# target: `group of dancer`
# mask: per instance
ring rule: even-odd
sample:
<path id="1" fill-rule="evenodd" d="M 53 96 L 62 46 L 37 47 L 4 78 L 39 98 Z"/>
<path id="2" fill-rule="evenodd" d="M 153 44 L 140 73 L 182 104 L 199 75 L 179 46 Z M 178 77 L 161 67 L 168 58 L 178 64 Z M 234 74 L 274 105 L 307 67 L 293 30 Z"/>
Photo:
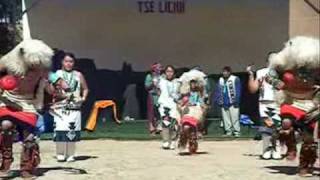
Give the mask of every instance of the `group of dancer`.
<path id="1" fill-rule="evenodd" d="M 180 150 L 185 150 L 188 143 L 190 152 L 195 152 L 197 148 L 197 141 L 199 129 L 202 126 L 205 114 L 209 104 L 209 96 L 206 89 L 208 85 L 207 77 L 206 74 L 201 71 L 199 67 L 196 67 L 176 78 L 176 71 L 173 66 L 169 65 L 163 69 L 160 63 L 154 63 L 151 69 L 151 73 L 146 76 L 145 85 L 149 93 L 148 102 L 148 110 L 149 126 L 151 133 L 161 132 L 163 142 L 161 147 L 164 149 L 174 149 L 178 146 Z"/>
<path id="2" fill-rule="evenodd" d="M 298 173 L 302 176 L 312 176 L 313 168 L 317 158 L 319 158 L 320 118 L 320 60 L 319 39 L 308 37 L 296 37 L 289 40 L 281 51 L 269 53 L 267 58 L 266 67 L 254 72 L 252 66 L 248 66 L 247 70 L 249 78 L 248 83 L 248 88 L 251 93 L 259 93 L 259 110 L 262 124 L 258 130 L 262 137 L 262 146 L 261 159 L 281 159 L 284 157 L 289 160 L 294 160 L 297 156 L 297 142 L 300 137 L 303 142 L 300 152 Z M 201 127 L 209 104 L 207 100 L 209 96 L 206 90 L 207 80 L 205 74 L 197 69 L 193 69 L 185 73 L 179 78 L 174 78 L 175 71 L 172 66 L 167 66 L 164 70 L 164 74 L 161 74 L 161 64 L 155 63 L 152 67 L 152 71 L 146 78 L 145 85 L 149 93 L 148 103 L 149 121 L 149 126 L 151 133 L 162 131 L 163 142 L 162 147 L 165 149 L 175 149 L 178 141 L 178 147 L 184 149 L 189 141 L 189 151 L 194 153 L 197 148 L 198 131 Z M 218 83 L 223 86 L 228 78 L 221 78 Z M 239 128 L 234 128 L 236 135 L 241 132 Z M 285 154 L 281 154 L 284 146 L 287 149 Z M 235 113 L 238 117 L 240 113 Z"/>
<path id="3" fill-rule="evenodd" d="M 20 166 L 21 170 L 21 176 L 24 178 L 30 178 L 34 177 L 36 168 L 40 162 L 40 155 L 39 146 L 37 142 L 39 132 L 43 131 L 43 113 L 45 108 L 49 106 L 49 112 L 54 118 L 54 135 L 53 139 L 56 143 L 57 161 L 75 161 L 75 142 L 79 141 L 81 128 L 81 113 L 80 109 L 81 105 L 86 99 L 88 95 L 88 88 L 85 80 L 82 74 L 74 69 L 75 57 L 71 54 L 66 52 L 60 60 L 62 68 L 55 72 L 51 71 L 52 58 L 54 54 L 53 50 L 41 41 L 29 39 L 23 41 L 12 50 L 0 59 L 0 68 L 1 74 L 0 85 L 1 89 L 0 104 L 0 153 L 1 159 L 0 178 L 10 177 L 10 168 L 13 161 L 13 143 L 17 141 L 22 142 L 22 149 Z M 45 93 L 50 94 L 52 101 L 44 105 L 44 97 Z"/>
<path id="4" fill-rule="evenodd" d="M 319 39 L 307 37 L 296 37 L 289 40 L 281 51 L 269 53 L 267 67 L 257 71 L 255 79 L 251 66 L 246 69 L 249 74 L 249 90 L 253 93 L 259 91 L 260 96 L 259 101 L 260 114 L 263 124 L 258 130 L 262 135 L 263 145 L 261 159 L 282 159 L 281 149 L 281 145 L 287 148 L 285 156 L 287 160 L 295 160 L 297 156 L 297 145 L 298 139 L 302 139 L 302 145 L 300 151 L 298 173 L 302 176 L 312 176 L 313 171 L 313 167 L 320 154 L 319 150 L 320 129 L 319 125 L 320 121 L 320 58 Z"/>
<path id="5" fill-rule="evenodd" d="M 0 87 L 1 91 L 0 100 L 0 153 L 1 159 L 0 178 L 9 176 L 11 165 L 13 161 L 13 142 L 18 141 L 22 142 L 22 148 L 20 168 L 22 177 L 28 178 L 33 176 L 40 161 L 40 153 L 37 141 L 39 131 L 43 130 L 43 109 L 49 106 L 49 112 L 54 118 L 54 140 L 56 144 L 56 157 L 58 161 L 75 161 L 75 142 L 80 141 L 81 121 L 81 106 L 88 96 L 88 88 L 85 79 L 81 73 L 74 70 L 75 57 L 71 53 L 66 53 L 60 58 L 62 68 L 54 73 L 51 69 L 52 59 L 54 54 L 53 50 L 41 41 L 29 39 L 22 42 L 11 51 L 0 59 Z M 281 159 L 280 147 L 284 144 L 287 148 L 286 158 L 293 161 L 297 155 L 297 133 L 302 137 L 303 142 L 300 152 L 299 175 L 304 176 L 312 175 L 313 166 L 317 157 L 317 141 L 319 141 L 320 101 L 320 78 L 319 39 L 304 37 L 297 37 L 288 41 L 281 51 L 269 54 L 267 67 L 256 72 L 256 76 L 251 67 L 246 68 L 249 75 L 249 89 L 251 93 L 259 92 L 260 96 L 259 103 L 263 125 L 259 129 L 262 135 L 263 142 L 262 159 Z M 160 63 L 154 63 L 145 81 L 145 86 L 149 93 L 148 103 L 149 125 L 152 133 L 162 132 L 162 149 L 174 149 L 178 147 L 183 153 L 187 148 L 191 154 L 196 152 L 198 147 L 197 139 L 201 135 L 204 119 L 210 103 L 207 76 L 198 66 L 176 78 L 176 70 L 170 64 L 163 69 Z M 50 103 L 44 103 L 44 96 L 45 92 L 51 95 L 52 99 Z"/>

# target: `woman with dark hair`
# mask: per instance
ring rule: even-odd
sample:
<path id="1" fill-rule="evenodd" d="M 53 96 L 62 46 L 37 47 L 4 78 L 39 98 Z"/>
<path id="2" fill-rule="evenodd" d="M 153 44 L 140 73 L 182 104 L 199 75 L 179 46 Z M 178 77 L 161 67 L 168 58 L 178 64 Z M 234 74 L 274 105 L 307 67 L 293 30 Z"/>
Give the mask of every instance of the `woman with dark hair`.
<path id="1" fill-rule="evenodd" d="M 81 121 L 81 110 L 80 112 L 81 104 L 87 99 L 88 93 L 88 89 L 86 81 L 81 72 L 74 71 L 75 57 L 72 53 L 65 53 L 62 60 L 62 68 L 55 73 L 58 78 L 62 80 L 66 83 L 68 87 L 63 89 L 63 99 L 59 98 L 59 100 L 55 101 L 53 106 L 51 108 L 53 112 L 55 126 L 54 133 L 54 140 L 56 143 L 57 161 L 66 161 L 70 162 L 75 160 L 75 142 L 80 141 Z M 60 92 L 61 94 L 61 87 Z"/>
<path id="2" fill-rule="evenodd" d="M 161 116 L 162 124 L 162 135 L 163 143 L 162 145 L 163 149 L 175 149 L 176 145 L 177 135 L 177 126 L 178 122 L 180 119 L 180 115 L 177 108 L 177 101 L 179 97 L 178 94 L 178 83 L 176 78 L 175 77 L 175 69 L 173 66 L 169 65 L 165 67 L 164 78 L 161 78 L 159 85 L 160 94 L 158 102 L 159 104 L 159 112 Z"/>

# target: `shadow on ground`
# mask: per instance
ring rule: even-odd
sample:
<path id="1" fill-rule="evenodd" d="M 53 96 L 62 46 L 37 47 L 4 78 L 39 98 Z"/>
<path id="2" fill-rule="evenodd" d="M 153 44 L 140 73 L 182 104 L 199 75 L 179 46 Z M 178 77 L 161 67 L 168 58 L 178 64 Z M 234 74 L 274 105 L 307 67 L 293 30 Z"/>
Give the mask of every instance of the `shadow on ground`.
<path id="1" fill-rule="evenodd" d="M 77 175 L 88 174 L 86 170 L 76 168 L 68 167 L 56 166 L 58 167 L 41 167 L 37 169 L 37 174 L 36 172 L 37 177 L 44 176 L 47 172 L 52 171 L 64 171 L 65 173 L 70 174 Z M 14 170 L 10 172 L 10 177 L 6 178 L 2 178 L 8 180 L 9 180 L 20 177 L 20 170 Z"/>
<path id="2" fill-rule="evenodd" d="M 78 156 L 74 159 L 77 161 L 84 161 L 90 159 L 95 159 L 99 157 L 95 156 Z"/>
<path id="3" fill-rule="evenodd" d="M 182 152 L 178 154 L 181 156 L 186 156 L 197 155 L 210 154 L 207 152 L 197 152 L 193 154 L 192 154 L 189 152 Z"/>
<path id="4" fill-rule="evenodd" d="M 273 170 L 272 172 L 269 173 L 280 174 L 293 175 L 297 175 L 297 166 L 266 166 L 265 168 Z M 320 176 L 320 168 L 314 168 L 314 172 L 313 174 L 317 176 Z"/>
<path id="5" fill-rule="evenodd" d="M 258 157 L 260 160 L 260 156 L 262 155 L 250 153 L 246 153 L 242 155 L 245 155 L 243 156 L 254 157 Z"/>

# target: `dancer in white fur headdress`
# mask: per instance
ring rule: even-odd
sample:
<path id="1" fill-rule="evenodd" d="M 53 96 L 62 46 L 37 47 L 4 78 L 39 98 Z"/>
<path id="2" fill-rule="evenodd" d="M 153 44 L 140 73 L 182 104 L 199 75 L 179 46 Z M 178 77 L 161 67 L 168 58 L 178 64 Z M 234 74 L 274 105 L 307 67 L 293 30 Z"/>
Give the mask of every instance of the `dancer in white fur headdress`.
<path id="1" fill-rule="evenodd" d="M 12 151 L 12 146 L 14 139 L 14 133 L 18 132 L 23 145 L 21 157 L 21 176 L 26 177 L 31 177 L 40 161 L 39 150 L 38 144 L 36 142 L 33 134 L 37 121 L 37 114 L 36 109 L 40 109 L 43 96 L 43 91 L 47 84 L 45 79 L 47 78 L 47 73 L 51 65 L 51 59 L 53 52 L 50 47 L 38 40 L 25 40 L 18 45 L 11 51 L 0 59 L 0 69 L 2 74 L 0 82 L 1 90 L 2 92 L 0 100 L 0 120 L 1 124 L 0 133 L 0 152 L 2 157 L 0 173 L 0 177 L 7 177 L 13 160 Z"/>
<path id="2" fill-rule="evenodd" d="M 297 150 L 294 131 L 302 132 L 303 142 L 300 153 L 299 174 L 302 176 L 307 176 L 312 175 L 313 167 L 317 157 L 316 149 L 317 149 L 315 139 L 319 138 L 318 124 L 320 119 L 320 58 L 319 39 L 308 37 L 295 37 L 288 41 L 280 52 L 273 54 L 269 59 L 271 72 L 270 70 L 268 81 L 276 88 L 278 89 L 277 98 L 278 102 L 281 106 L 282 128 L 280 131 L 280 140 L 288 146 L 287 159 L 291 160 L 295 159 Z"/>
<path id="3" fill-rule="evenodd" d="M 181 85 L 179 91 L 181 98 L 179 105 L 181 115 L 180 128 L 180 134 L 178 146 L 181 151 L 184 151 L 188 143 L 189 151 L 191 154 L 196 152 L 198 148 L 198 141 L 197 143 L 198 136 L 197 131 L 198 133 L 198 127 L 202 124 L 207 107 L 205 103 L 206 92 L 205 88 L 207 84 L 206 75 L 202 72 L 198 70 L 193 69 L 188 72 L 184 73 L 179 79 Z"/>
<path id="4" fill-rule="evenodd" d="M 197 81 L 199 87 L 205 88 L 207 85 L 207 75 L 203 72 L 199 70 L 195 69 L 191 69 L 191 70 L 182 74 L 178 81 L 181 82 L 180 93 L 182 94 L 186 94 L 190 92 L 190 83 L 188 83 L 192 80 Z"/>

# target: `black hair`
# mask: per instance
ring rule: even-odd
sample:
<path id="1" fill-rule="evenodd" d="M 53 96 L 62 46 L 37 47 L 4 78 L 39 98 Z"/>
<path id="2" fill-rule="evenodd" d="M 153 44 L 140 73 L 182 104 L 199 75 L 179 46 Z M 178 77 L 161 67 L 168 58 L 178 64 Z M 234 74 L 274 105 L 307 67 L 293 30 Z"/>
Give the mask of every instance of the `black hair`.
<path id="1" fill-rule="evenodd" d="M 232 72 L 232 70 L 230 66 L 225 66 L 224 68 L 223 66 L 223 71 Z"/>
<path id="2" fill-rule="evenodd" d="M 166 70 L 170 68 L 174 71 L 174 74 L 176 74 L 176 70 L 173 65 L 167 65 L 164 69 L 164 71 L 168 71 Z"/>
<path id="3" fill-rule="evenodd" d="M 63 58 L 65 58 L 67 56 L 71 57 L 75 62 L 76 58 L 74 54 L 70 52 L 65 52 Z"/>
<path id="4" fill-rule="evenodd" d="M 68 56 L 72 58 L 74 63 L 75 64 L 73 68 L 75 69 L 76 67 L 77 62 L 76 64 L 76 58 L 74 54 L 70 52 L 64 52 L 64 53 L 61 60 L 60 59 L 61 68 L 63 65 L 62 66 L 63 62 L 63 61 L 66 56 Z"/>
<path id="5" fill-rule="evenodd" d="M 173 71 L 173 78 L 172 76 L 173 79 L 176 78 L 176 72 L 177 72 L 175 68 L 173 68 L 175 67 L 171 65 L 167 65 L 164 69 L 164 74 L 170 67 Z"/>

